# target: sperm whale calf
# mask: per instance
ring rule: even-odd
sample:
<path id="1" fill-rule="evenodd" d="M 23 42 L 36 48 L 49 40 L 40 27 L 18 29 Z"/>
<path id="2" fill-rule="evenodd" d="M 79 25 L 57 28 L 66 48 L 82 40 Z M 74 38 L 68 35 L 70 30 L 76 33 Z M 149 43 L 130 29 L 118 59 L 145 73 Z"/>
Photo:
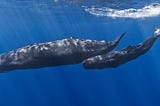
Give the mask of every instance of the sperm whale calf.
<path id="1" fill-rule="evenodd" d="M 160 37 L 160 29 L 156 29 L 154 32 L 153 36 L 152 36 L 148 39 L 142 43 L 136 44 L 138 45 L 130 46 L 129 46 L 121 50 L 117 51 L 112 51 L 108 53 L 100 55 L 99 55 L 92 57 L 89 58 L 84 60 L 83 63 L 84 68 L 87 69 L 98 69 L 111 68 L 115 68 L 134 59 L 135 59 L 140 56 L 146 53 L 153 45 L 157 39 L 158 38 Z"/>

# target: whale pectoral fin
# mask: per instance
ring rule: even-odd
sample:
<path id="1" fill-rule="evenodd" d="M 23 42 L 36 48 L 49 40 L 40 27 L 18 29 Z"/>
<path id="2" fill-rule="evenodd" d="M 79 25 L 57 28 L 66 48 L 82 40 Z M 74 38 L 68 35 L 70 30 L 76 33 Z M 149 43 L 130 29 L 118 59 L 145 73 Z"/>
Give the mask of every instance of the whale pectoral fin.
<path id="1" fill-rule="evenodd" d="M 126 33 L 125 31 L 124 33 L 123 33 L 115 39 L 115 43 L 118 44 L 122 38 L 123 38 Z"/>

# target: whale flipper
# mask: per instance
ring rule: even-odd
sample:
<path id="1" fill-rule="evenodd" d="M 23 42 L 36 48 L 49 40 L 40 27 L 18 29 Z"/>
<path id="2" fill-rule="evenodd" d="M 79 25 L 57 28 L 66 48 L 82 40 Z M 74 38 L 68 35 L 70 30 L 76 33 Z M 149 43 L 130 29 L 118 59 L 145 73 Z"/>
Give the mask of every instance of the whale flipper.
<path id="1" fill-rule="evenodd" d="M 118 36 L 115 40 L 114 42 L 116 43 L 116 46 L 124 36 L 126 33 L 125 31 L 124 33 L 121 34 L 123 35 Z"/>

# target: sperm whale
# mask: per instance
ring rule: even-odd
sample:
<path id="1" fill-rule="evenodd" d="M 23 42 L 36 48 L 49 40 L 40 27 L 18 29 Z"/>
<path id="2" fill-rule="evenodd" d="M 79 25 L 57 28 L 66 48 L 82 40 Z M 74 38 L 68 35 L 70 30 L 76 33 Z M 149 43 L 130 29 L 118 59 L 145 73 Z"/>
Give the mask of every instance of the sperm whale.
<path id="1" fill-rule="evenodd" d="M 135 59 L 140 56 L 146 53 L 153 45 L 157 39 L 158 38 L 160 37 L 160 29 L 155 29 L 153 36 L 152 36 L 148 39 L 142 43 L 136 44 L 138 45 L 130 46 L 129 46 L 121 50 L 117 51 L 112 51 L 108 53 L 100 55 L 99 55 L 92 57 L 89 58 L 84 60 L 83 63 L 84 68 L 87 69 L 98 69 L 111 68 L 115 68 L 134 59 Z"/>
<path id="2" fill-rule="evenodd" d="M 80 39 L 73 37 L 66 39 L 58 40 L 50 42 L 40 43 L 35 44 L 26 46 L 18 49 L 16 50 L 10 51 L 7 53 L 0 54 L 0 72 L 6 72 L 11 70 L 20 69 L 24 69 L 39 68 L 44 67 L 55 66 L 64 65 L 81 63 L 84 60 L 90 57 L 110 52 L 112 50 L 117 46 L 119 42 L 125 34 L 124 32 L 123 34 L 118 37 L 113 41 L 109 41 L 105 40 L 100 41 L 87 39 Z"/>

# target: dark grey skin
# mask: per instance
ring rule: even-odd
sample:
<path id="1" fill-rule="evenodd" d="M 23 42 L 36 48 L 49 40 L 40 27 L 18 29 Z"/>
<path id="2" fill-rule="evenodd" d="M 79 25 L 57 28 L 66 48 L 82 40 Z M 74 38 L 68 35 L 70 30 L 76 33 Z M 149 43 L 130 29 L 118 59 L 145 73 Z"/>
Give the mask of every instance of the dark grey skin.
<path id="1" fill-rule="evenodd" d="M 153 45 L 157 39 L 160 35 L 160 29 L 156 29 L 153 36 L 148 39 L 142 43 L 140 43 L 137 45 L 133 46 L 129 46 L 121 50 L 117 51 L 113 51 L 106 54 L 94 56 L 95 57 L 91 57 L 83 61 L 83 65 L 85 69 L 98 69 L 111 68 L 115 68 L 134 59 L 135 59 L 140 56 L 146 53 Z"/>
<path id="2" fill-rule="evenodd" d="M 125 34 L 124 32 L 123 34 L 115 39 L 115 41 L 100 41 L 83 39 L 79 39 L 71 37 L 71 38 L 59 40 L 51 42 L 41 43 L 37 44 L 29 45 L 25 47 L 20 48 L 16 50 L 11 51 L 0 55 L 0 72 L 6 72 L 11 70 L 20 69 L 26 69 L 37 68 L 53 66 L 65 65 L 72 64 L 76 64 L 80 63 L 87 58 L 102 54 L 107 53 L 114 49 Z"/>

